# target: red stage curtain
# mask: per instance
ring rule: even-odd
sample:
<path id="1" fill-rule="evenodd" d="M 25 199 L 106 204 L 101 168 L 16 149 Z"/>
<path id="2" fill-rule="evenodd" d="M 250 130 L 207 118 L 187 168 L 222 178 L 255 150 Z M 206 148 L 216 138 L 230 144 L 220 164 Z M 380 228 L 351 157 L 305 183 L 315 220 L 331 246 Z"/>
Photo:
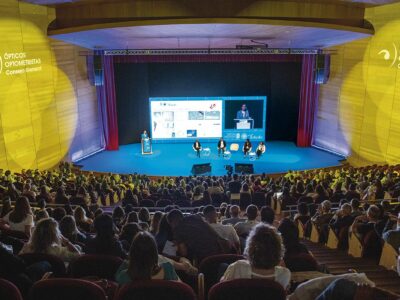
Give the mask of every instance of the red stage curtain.
<path id="1" fill-rule="evenodd" d="M 103 68 L 103 80 L 102 84 L 97 86 L 97 96 L 98 100 L 101 119 L 103 127 L 105 143 L 105 150 L 119 150 L 118 131 L 116 99 L 114 76 L 114 67 L 113 56 L 106 56 L 101 53 L 96 53 L 101 55 L 102 64 Z"/>
<path id="2" fill-rule="evenodd" d="M 298 125 L 297 142 L 297 146 L 302 147 L 309 147 L 312 143 L 314 120 L 315 113 L 318 100 L 319 90 L 319 85 L 315 83 L 315 75 L 316 59 L 316 55 L 311 55 L 307 54 L 303 55 L 302 66 L 301 80 L 300 95 L 299 112 Z"/>

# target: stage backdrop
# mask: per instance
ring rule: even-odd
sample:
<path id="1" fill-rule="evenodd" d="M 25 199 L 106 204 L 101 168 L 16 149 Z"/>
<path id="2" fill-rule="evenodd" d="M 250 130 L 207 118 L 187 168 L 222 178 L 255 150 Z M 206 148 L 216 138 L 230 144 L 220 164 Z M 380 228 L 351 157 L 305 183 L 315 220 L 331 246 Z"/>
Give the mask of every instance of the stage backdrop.
<path id="1" fill-rule="evenodd" d="M 150 128 L 149 97 L 200 97 L 223 96 L 241 96 L 256 95 L 267 96 L 266 140 L 283 140 L 296 142 L 297 134 L 301 71 L 301 62 L 261 62 L 221 63 L 115 63 L 115 81 L 117 101 L 119 144 L 128 144 L 140 141 L 140 132 Z"/>

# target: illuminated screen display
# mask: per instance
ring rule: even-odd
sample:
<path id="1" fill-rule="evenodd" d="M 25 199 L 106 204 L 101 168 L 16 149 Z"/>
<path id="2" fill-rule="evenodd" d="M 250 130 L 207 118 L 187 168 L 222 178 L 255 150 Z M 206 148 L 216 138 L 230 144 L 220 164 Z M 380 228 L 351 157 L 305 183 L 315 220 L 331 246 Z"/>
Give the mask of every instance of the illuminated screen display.
<path id="1" fill-rule="evenodd" d="M 151 137 L 155 140 L 169 140 L 173 139 L 184 140 L 205 139 L 219 139 L 221 136 L 228 141 L 241 141 L 248 138 L 252 140 L 259 141 L 265 140 L 266 108 L 266 96 L 243 96 L 241 97 L 180 97 L 150 98 L 151 130 Z"/>

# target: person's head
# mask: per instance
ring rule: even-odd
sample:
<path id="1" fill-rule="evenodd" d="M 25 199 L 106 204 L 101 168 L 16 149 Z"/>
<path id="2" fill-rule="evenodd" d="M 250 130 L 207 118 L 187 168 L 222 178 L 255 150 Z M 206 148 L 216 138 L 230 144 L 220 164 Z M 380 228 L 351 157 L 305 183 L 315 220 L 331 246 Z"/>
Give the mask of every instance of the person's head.
<path id="1" fill-rule="evenodd" d="M 321 204 L 321 208 L 323 213 L 329 213 L 331 209 L 331 205 L 332 206 L 330 201 L 328 200 L 324 200 Z"/>
<path id="2" fill-rule="evenodd" d="M 112 216 L 113 220 L 116 220 L 114 221 L 119 222 L 124 219 L 125 215 L 125 213 L 124 209 L 120 206 L 116 206 L 113 211 Z"/>
<path id="3" fill-rule="evenodd" d="M 307 216 L 309 213 L 309 209 L 306 203 L 302 202 L 298 204 L 297 207 L 298 214 L 302 216 Z"/>
<path id="4" fill-rule="evenodd" d="M 47 218 L 39 221 L 34 228 L 32 235 L 29 242 L 29 245 L 33 253 L 46 253 L 53 244 L 61 245 L 61 234 L 59 230 L 57 221 L 52 218 Z"/>
<path id="5" fill-rule="evenodd" d="M 136 211 L 134 211 L 130 212 L 127 216 L 126 223 L 138 223 L 139 221 L 138 215 Z"/>
<path id="6" fill-rule="evenodd" d="M 282 238 L 275 228 L 266 224 L 260 223 L 251 230 L 247 239 L 244 254 L 253 268 L 262 269 L 269 269 L 273 268 L 279 264 L 283 257 L 284 253 L 284 247 L 282 242 Z"/>
<path id="7" fill-rule="evenodd" d="M 27 197 L 20 197 L 16 199 L 15 205 L 13 210 L 10 214 L 9 219 L 14 223 L 19 223 L 23 221 L 27 216 L 27 215 L 32 214 L 31 207 L 29 203 L 29 201 Z"/>
<path id="8" fill-rule="evenodd" d="M 379 218 L 381 214 L 381 212 L 379 208 L 375 205 L 370 205 L 367 211 L 367 216 L 369 221 L 377 221 Z"/>
<path id="9" fill-rule="evenodd" d="M 247 109 L 247 108 L 246 104 L 242 104 L 241 109 L 242 111 L 246 111 Z"/>
<path id="10" fill-rule="evenodd" d="M 101 238 L 108 239 L 113 238 L 115 233 L 114 228 L 114 224 L 111 216 L 107 214 L 103 214 L 95 218 L 94 223 L 94 228 L 96 233 L 96 237 Z"/>
<path id="11" fill-rule="evenodd" d="M 180 210 L 176 209 L 174 209 L 170 211 L 167 216 L 167 220 L 172 229 L 176 228 L 181 220 L 184 218 L 183 214 Z"/>
<path id="12" fill-rule="evenodd" d="M 163 215 L 163 213 L 159 211 L 158 211 L 156 212 L 155 212 L 152 218 L 151 223 L 151 231 L 153 234 L 157 234 L 159 230 L 159 227 L 161 219 Z"/>
<path id="13" fill-rule="evenodd" d="M 35 217 L 35 221 L 37 222 L 43 219 L 49 218 L 49 215 L 47 211 L 45 210 L 40 210 L 36 212 Z"/>
<path id="14" fill-rule="evenodd" d="M 121 232 L 119 236 L 120 241 L 124 240 L 131 244 L 131 243 L 133 239 L 136 235 L 137 234 L 142 231 L 138 223 L 127 223 L 122 227 Z"/>
<path id="15" fill-rule="evenodd" d="M 213 223 L 217 223 L 217 212 L 214 206 L 212 205 L 208 205 L 204 208 L 203 212 L 204 216 L 208 223 L 212 224 Z"/>
<path id="16" fill-rule="evenodd" d="M 142 132 L 145 134 L 147 134 L 147 131 L 145 130 Z"/>
<path id="17" fill-rule="evenodd" d="M 66 210 L 62 207 L 57 207 L 55 208 L 54 208 L 52 217 L 58 222 L 60 222 L 63 217 L 67 215 Z"/>
<path id="18" fill-rule="evenodd" d="M 79 206 L 75 208 L 74 215 L 76 222 L 80 223 L 81 222 L 86 222 L 86 213 L 84 209 L 80 206 Z"/>
<path id="19" fill-rule="evenodd" d="M 343 215 L 343 216 L 347 216 L 351 215 L 352 209 L 351 205 L 348 203 L 343 203 L 345 204 L 341 205 L 341 211 Z"/>
<path id="20" fill-rule="evenodd" d="M 350 203 L 351 206 L 353 211 L 358 211 L 360 206 L 360 202 L 357 198 L 353 198 Z"/>
<path id="21" fill-rule="evenodd" d="M 150 223 L 150 215 L 149 211 L 146 207 L 142 207 L 139 211 L 138 215 L 139 221 L 143 222 Z"/>
<path id="22" fill-rule="evenodd" d="M 298 228 L 295 223 L 291 220 L 287 218 L 283 218 L 278 228 L 278 230 L 281 234 L 285 248 L 289 251 L 290 248 L 299 244 L 299 232 Z"/>
<path id="23" fill-rule="evenodd" d="M 268 224 L 272 225 L 274 221 L 275 217 L 275 213 L 273 209 L 269 206 L 263 206 L 260 211 L 260 213 L 261 221 Z"/>
<path id="24" fill-rule="evenodd" d="M 252 221 L 256 219 L 258 214 L 258 210 L 257 206 L 253 205 L 249 205 L 246 210 L 246 213 L 248 220 Z"/>
<path id="25" fill-rule="evenodd" d="M 223 141 L 223 137 L 222 138 L 221 136 L 220 141 Z"/>
<path id="26" fill-rule="evenodd" d="M 134 238 L 130 249 L 129 258 L 128 274 L 132 280 L 150 280 L 154 274 L 158 271 L 158 254 L 157 247 L 156 243 L 154 239 L 149 233 L 143 232 L 139 232 Z"/>
<path id="27" fill-rule="evenodd" d="M 73 235 L 79 232 L 78 228 L 77 228 L 75 220 L 73 216 L 67 215 L 68 216 L 64 216 L 59 223 L 59 227 L 62 234 L 63 235 L 68 238 L 69 238 Z"/>
<path id="28" fill-rule="evenodd" d="M 232 218 L 236 218 L 239 217 L 240 209 L 238 205 L 232 205 L 230 208 L 230 214 Z"/>

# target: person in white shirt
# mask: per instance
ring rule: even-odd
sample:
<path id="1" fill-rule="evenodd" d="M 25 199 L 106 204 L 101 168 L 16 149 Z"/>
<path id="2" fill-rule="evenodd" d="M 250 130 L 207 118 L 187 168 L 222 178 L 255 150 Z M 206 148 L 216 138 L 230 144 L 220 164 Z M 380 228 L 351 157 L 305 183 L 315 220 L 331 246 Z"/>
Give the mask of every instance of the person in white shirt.
<path id="1" fill-rule="evenodd" d="M 13 230 L 23 232 L 29 237 L 31 233 L 31 229 L 34 225 L 34 220 L 29 201 L 26 197 L 21 197 L 16 200 L 14 209 L 3 217 L 2 222 L 8 224 L 10 229 Z"/>
<path id="2" fill-rule="evenodd" d="M 286 291 L 289 287 L 291 276 L 290 270 L 280 265 L 284 255 L 284 248 L 281 237 L 275 228 L 266 224 L 260 223 L 252 229 L 247 239 L 244 254 L 247 259 L 238 261 L 228 266 L 221 280 L 222 281 L 237 279 L 250 279 L 254 278 L 269 279 L 279 282 Z"/>
<path id="3" fill-rule="evenodd" d="M 266 147 L 264 143 L 265 142 L 260 142 L 256 150 L 257 159 L 258 157 L 259 159 L 261 155 L 266 151 Z"/>
<path id="4" fill-rule="evenodd" d="M 236 249 L 240 249 L 240 244 L 239 237 L 236 232 L 232 225 L 223 225 L 219 223 L 217 223 L 218 215 L 217 217 L 217 212 L 214 206 L 213 205 L 209 205 L 204 208 L 203 213 L 206 220 L 215 231 L 223 238 L 229 241 Z"/>

